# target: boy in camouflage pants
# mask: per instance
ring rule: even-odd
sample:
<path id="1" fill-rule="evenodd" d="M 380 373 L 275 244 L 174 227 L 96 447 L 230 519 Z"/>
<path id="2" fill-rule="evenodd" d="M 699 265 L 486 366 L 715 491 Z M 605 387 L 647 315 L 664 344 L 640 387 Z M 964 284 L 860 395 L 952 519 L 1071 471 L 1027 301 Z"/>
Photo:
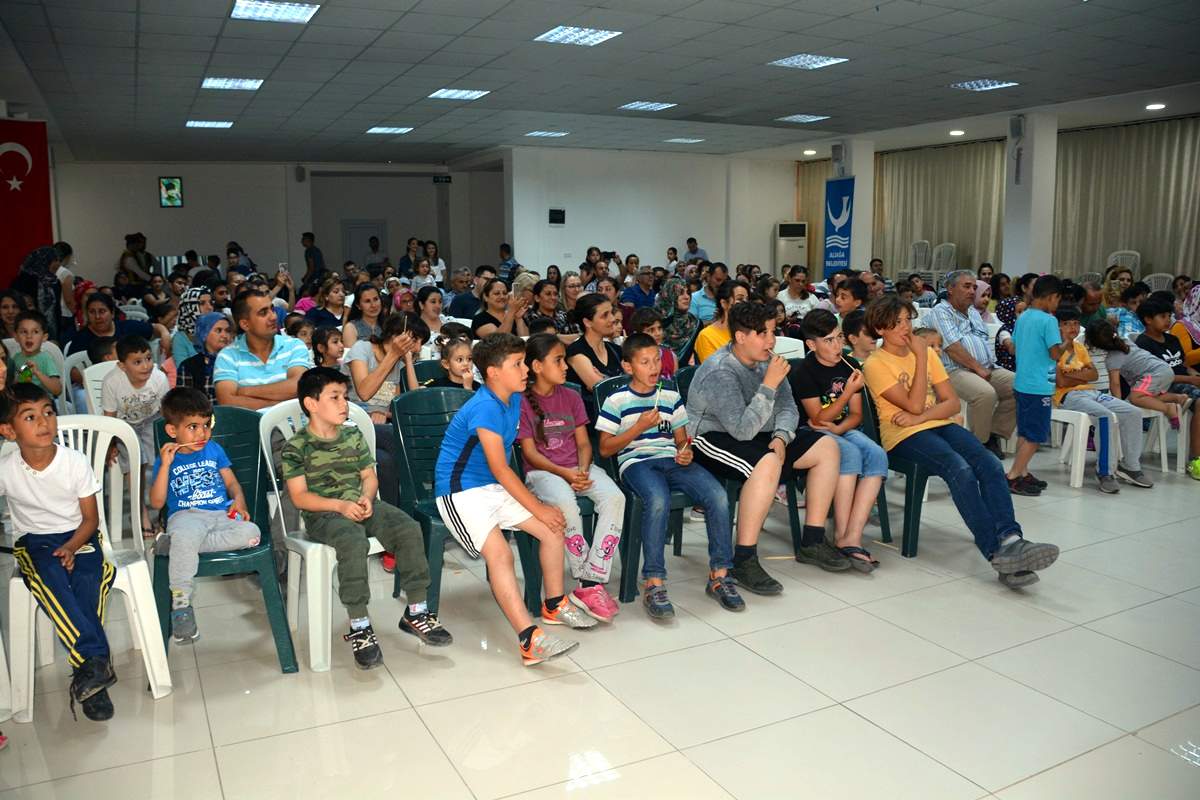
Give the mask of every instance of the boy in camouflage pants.
<path id="1" fill-rule="evenodd" d="M 373 537 L 396 556 L 397 574 L 408 604 L 399 624 L 400 630 L 436 647 L 451 644 L 452 636 L 428 610 L 426 602 L 429 575 L 420 526 L 403 511 L 376 499 L 378 484 L 374 462 L 360 429 L 344 424 L 348 418 L 347 377 L 336 370 L 320 366 L 302 373 L 296 391 L 309 423 L 285 444 L 281 457 L 282 473 L 294 505 L 300 510 L 309 539 L 332 547 L 336 552 L 340 599 L 350 616 L 350 633 L 342 637 L 351 644 L 357 667 L 367 670 L 382 664 L 382 655 L 368 616 L 369 588 L 367 564 L 369 537 Z"/>

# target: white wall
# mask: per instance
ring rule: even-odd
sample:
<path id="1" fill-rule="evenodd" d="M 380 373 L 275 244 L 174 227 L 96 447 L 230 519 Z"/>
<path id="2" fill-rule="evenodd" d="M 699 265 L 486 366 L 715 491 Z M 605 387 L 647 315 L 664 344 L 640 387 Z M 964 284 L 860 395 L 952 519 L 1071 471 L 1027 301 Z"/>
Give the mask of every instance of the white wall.
<path id="1" fill-rule="evenodd" d="M 156 255 L 176 255 L 193 248 L 202 256 L 223 252 L 228 240 L 237 240 L 260 265 L 289 260 L 287 185 L 289 167 L 279 164 L 170 164 L 61 162 L 53 172 L 57 198 L 56 237 L 71 243 L 76 253 L 77 275 L 108 284 L 124 247 L 124 234 L 142 231 L 147 237 L 149 250 Z M 184 208 L 166 209 L 158 207 L 157 177 L 176 176 L 183 178 Z"/>
<path id="2" fill-rule="evenodd" d="M 317 172 L 311 176 L 312 229 L 323 252 L 327 266 L 337 268 L 354 255 L 342 253 L 341 220 L 387 220 L 387 245 L 393 264 L 404 255 L 406 241 L 411 235 L 421 239 L 435 239 L 438 235 L 438 206 L 435 187 L 430 176 L 365 176 L 347 175 L 327 176 Z"/>
<path id="3" fill-rule="evenodd" d="M 714 260 L 771 264 L 771 236 L 774 222 L 792 219 L 795 203 L 795 163 L 790 161 L 755 161 L 719 156 L 548 148 L 515 148 L 512 153 L 512 240 L 518 261 L 540 271 L 551 262 L 570 269 L 582 261 L 589 245 L 640 255 L 644 264 L 663 264 L 666 246 L 674 245 L 683 251 L 685 238 L 693 234 Z M 566 209 L 566 225 L 551 227 L 546 218 L 550 207 Z"/>

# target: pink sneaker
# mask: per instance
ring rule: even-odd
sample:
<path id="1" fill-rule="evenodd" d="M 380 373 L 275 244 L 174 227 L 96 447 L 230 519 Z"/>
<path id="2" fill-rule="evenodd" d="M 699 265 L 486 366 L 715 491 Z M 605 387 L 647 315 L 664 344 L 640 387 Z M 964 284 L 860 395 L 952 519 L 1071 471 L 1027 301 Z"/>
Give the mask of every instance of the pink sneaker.
<path id="1" fill-rule="evenodd" d="M 620 613 L 620 603 L 609 593 L 604 585 L 597 587 L 603 590 L 603 598 L 610 616 L 614 617 Z"/>
<path id="2" fill-rule="evenodd" d="M 569 596 L 572 603 L 581 609 L 594 619 L 606 623 L 611 622 L 612 616 L 605 602 L 607 598 L 607 593 L 601 585 L 590 587 L 579 587 L 573 590 Z"/>

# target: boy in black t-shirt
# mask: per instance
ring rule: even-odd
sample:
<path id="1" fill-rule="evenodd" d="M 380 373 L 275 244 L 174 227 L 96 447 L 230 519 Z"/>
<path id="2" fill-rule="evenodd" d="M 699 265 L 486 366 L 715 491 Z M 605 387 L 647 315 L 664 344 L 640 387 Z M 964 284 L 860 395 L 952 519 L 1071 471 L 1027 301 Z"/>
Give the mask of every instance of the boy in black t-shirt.
<path id="1" fill-rule="evenodd" d="M 1161 359 L 1170 366 L 1175 374 L 1173 382 L 1167 391 L 1192 397 L 1192 420 L 1196 419 L 1195 400 L 1200 398 L 1200 376 L 1185 364 L 1182 345 L 1177 337 L 1167 332 L 1173 324 L 1173 305 L 1151 297 L 1137 308 L 1137 313 L 1145 327 L 1145 332 L 1138 336 L 1135 345 Z M 1190 458 L 1186 471 L 1192 479 L 1200 480 L 1200 424 L 1194 421 L 1191 427 Z"/>
<path id="2" fill-rule="evenodd" d="M 855 568 L 864 572 L 871 572 L 879 563 L 861 546 L 863 531 L 888 469 L 886 451 L 858 428 L 862 420 L 862 399 L 863 377 L 856 362 L 852 365 L 843 354 L 844 339 L 835 316 L 827 310 L 817 309 L 808 313 L 800 323 L 809 353 L 801 364 L 793 366 L 789 375 L 789 382 L 798 408 L 810 427 L 832 436 L 839 446 L 841 461 L 839 482 L 834 501 L 834 513 L 837 531 L 835 545 Z"/>

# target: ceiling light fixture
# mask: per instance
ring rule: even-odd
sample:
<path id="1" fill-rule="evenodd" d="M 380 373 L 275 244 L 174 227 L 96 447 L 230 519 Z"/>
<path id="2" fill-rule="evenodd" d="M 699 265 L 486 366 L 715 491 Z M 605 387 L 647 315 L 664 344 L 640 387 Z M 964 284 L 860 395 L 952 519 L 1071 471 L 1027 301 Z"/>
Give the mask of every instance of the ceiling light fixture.
<path id="1" fill-rule="evenodd" d="M 320 4 L 312 4 L 288 2 L 273 2 L 269 0 L 236 0 L 231 16 L 232 19 L 239 19 L 260 21 L 307 24 L 320 8 Z"/>
<path id="2" fill-rule="evenodd" d="M 982 92 L 1011 87 L 1020 85 L 1017 82 L 992 79 L 977 79 L 949 84 L 951 88 L 977 92 Z"/>
<path id="3" fill-rule="evenodd" d="M 559 138 L 567 136 L 570 132 L 559 131 L 535 130 L 524 134 L 528 137 L 547 138 Z"/>
<path id="4" fill-rule="evenodd" d="M 677 138 L 672 138 L 663 141 L 667 143 L 692 144 L 700 143 L 706 140 L 702 138 L 694 138 L 681 137 Z"/>
<path id="5" fill-rule="evenodd" d="M 427 97 L 435 99 L 464 100 L 470 101 L 478 99 L 490 93 L 490 90 L 459 89 L 443 88 L 432 93 Z"/>
<path id="6" fill-rule="evenodd" d="M 238 78 L 226 78 L 208 77 L 203 80 L 202 85 L 202 89 L 225 90 L 254 91 L 260 88 L 264 81 L 260 79 Z"/>
<path id="7" fill-rule="evenodd" d="M 799 123 L 810 123 L 829 119 L 831 117 L 818 115 L 800 114 L 795 114 L 789 116 L 779 117 L 776 121 Z"/>
<path id="8" fill-rule="evenodd" d="M 957 137 L 965 135 L 965 130 L 954 129 L 949 131 L 949 135 Z"/>
<path id="9" fill-rule="evenodd" d="M 372 134 L 395 135 L 405 134 L 412 131 L 413 127 L 401 127 L 375 126 L 368 129 L 365 133 Z"/>
<path id="10" fill-rule="evenodd" d="M 1146 110 L 1151 111 L 1156 111 L 1165 109 L 1166 105 L 1163 103 L 1152 103 L 1145 106 Z"/>
<path id="11" fill-rule="evenodd" d="M 809 70 L 814 70 L 846 62 L 850 59 L 814 54 L 803 53 L 769 62 L 768 65 Z"/>
<path id="12" fill-rule="evenodd" d="M 185 127 L 192 128 L 203 128 L 226 129 L 231 128 L 235 124 L 231 121 L 192 120 L 188 120 Z"/>
<path id="13" fill-rule="evenodd" d="M 622 31 L 617 31 L 571 26 L 558 26 L 534 38 L 534 41 L 552 43 L 586 46 L 594 46 L 620 35 Z"/>
<path id="14" fill-rule="evenodd" d="M 655 112 L 668 109 L 678 105 L 674 103 L 647 101 L 634 101 L 617 107 L 622 110 L 645 111 Z"/>
<path id="15" fill-rule="evenodd" d="M 813 156 L 817 154 L 816 150 L 809 149 L 803 151 L 803 155 L 808 156 Z"/>

